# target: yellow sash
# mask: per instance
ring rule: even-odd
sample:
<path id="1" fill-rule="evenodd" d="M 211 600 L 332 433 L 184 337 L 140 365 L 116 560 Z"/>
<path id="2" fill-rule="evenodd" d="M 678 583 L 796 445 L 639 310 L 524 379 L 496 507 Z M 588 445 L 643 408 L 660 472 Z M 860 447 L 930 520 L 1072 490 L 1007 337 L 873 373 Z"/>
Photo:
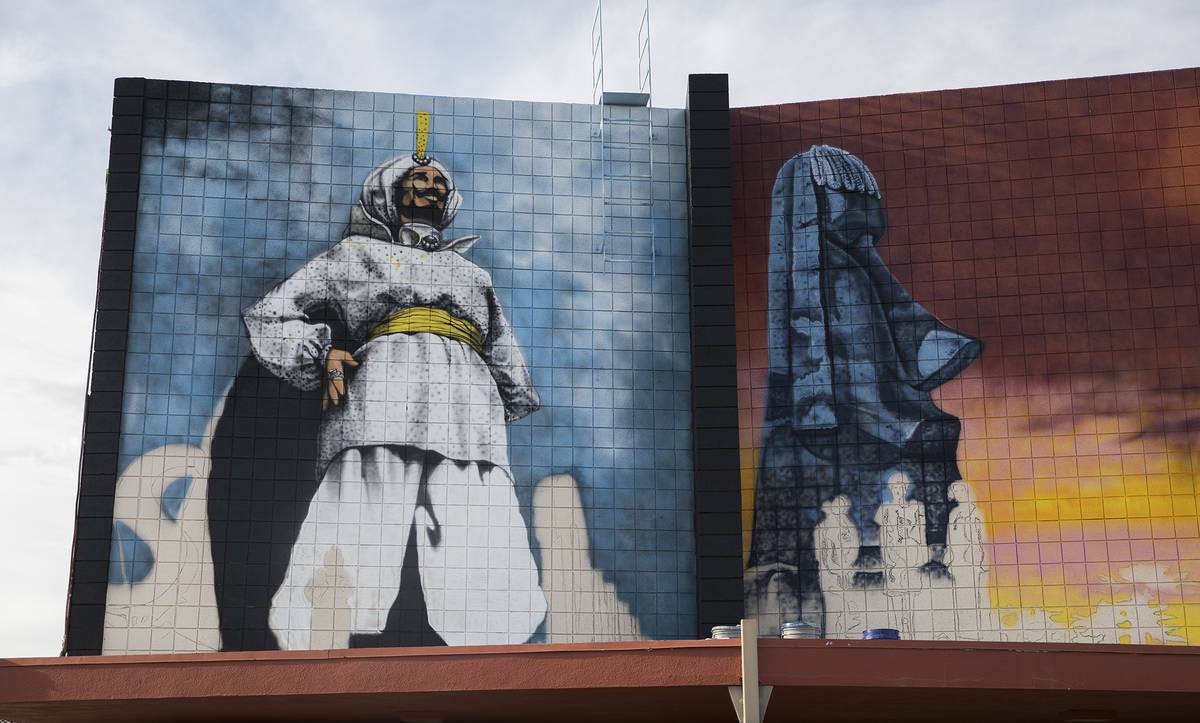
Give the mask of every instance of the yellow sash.
<path id="1" fill-rule="evenodd" d="M 482 356 L 483 351 L 482 336 L 478 328 L 469 321 L 455 317 L 444 310 L 430 307 L 411 307 L 395 312 L 371 329 L 367 342 L 385 335 L 400 333 L 431 333 L 463 342 Z"/>

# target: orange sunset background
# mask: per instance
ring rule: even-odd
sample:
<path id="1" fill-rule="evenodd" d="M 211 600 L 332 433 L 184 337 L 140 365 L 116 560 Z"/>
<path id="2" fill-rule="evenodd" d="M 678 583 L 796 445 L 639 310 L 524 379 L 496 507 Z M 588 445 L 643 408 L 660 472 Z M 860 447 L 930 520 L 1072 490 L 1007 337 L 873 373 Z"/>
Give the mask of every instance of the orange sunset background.
<path id="1" fill-rule="evenodd" d="M 772 183 L 785 160 L 819 142 L 843 148 L 863 159 L 879 182 L 890 228 L 878 247 L 890 270 L 921 304 L 953 328 L 984 339 L 984 356 L 933 394 L 938 405 L 963 421 L 958 454 L 960 471 L 975 492 L 986 521 L 992 602 L 1005 626 L 1088 627 L 1102 606 L 1140 603 L 1154 619 L 1130 624 L 1120 642 L 1200 643 L 1200 531 L 1197 520 L 1200 439 L 1200 98 L 1195 71 L 1187 70 L 997 87 L 734 109 L 731 118 L 744 548 L 749 546 L 766 371 L 766 268 Z"/>

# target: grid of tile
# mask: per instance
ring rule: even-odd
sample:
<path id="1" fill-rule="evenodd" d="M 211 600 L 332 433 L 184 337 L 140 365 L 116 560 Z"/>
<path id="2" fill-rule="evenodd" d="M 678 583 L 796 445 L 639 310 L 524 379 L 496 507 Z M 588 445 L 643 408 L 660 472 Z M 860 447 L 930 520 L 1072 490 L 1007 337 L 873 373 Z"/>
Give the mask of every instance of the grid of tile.
<path id="1" fill-rule="evenodd" d="M 744 616 L 741 574 L 741 532 L 739 526 L 735 336 L 732 298 L 734 291 L 730 179 L 728 75 L 707 74 L 689 76 L 688 124 L 692 262 L 693 394 L 695 423 L 697 566 L 700 635 L 706 636 L 713 626 L 734 624 Z"/>
<path id="2" fill-rule="evenodd" d="M 122 399 L 119 469 L 126 472 L 169 444 L 204 449 L 226 394 L 249 350 L 239 313 L 310 259 L 339 241 L 367 173 L 385 159 L 413 150 L 416 111 L 431 112 L 430 153 L 447 166 L 465 201 L 449 232 L 483 236 L 468 257 L 488 272 L 529 365 L 543 405 L 539 412 L 508 427 L 509 454 L 521 507 L 530 520 L 535 484 L 551 475 L 569 473 L 578 485 L 591 562 L 631 611 L 645 637 L 692 637 L 695 627 L 686 166 L 683 110 L 622 109 L 635 121 L 653 120 L 657 132 L 641 157 L 629 160 L 631 175 L 653 153 L 653 182 L 621 192 L 649 195 L 655 261 L 615 259 L 597 251 L 602 212 L 596 106 L 152 81 L 145 81 L 145 104 Z M 146 525 L 162 516 L 163 505 L 147 499 L 135 513 Z"/>
<path id="3" fill-rule="evenodd" d="M 118 437 L 125 364 L 124 354 L 138 189 L 143 83 L 138 79 L 118 79 L 115 84 L 109 169 L 97 295 L 97 305 L 88 399 L 85 414 L 76 527 L 71 572 L 65 653 L 71 655 L 99 654 L 103 643 L 101 639 L 109 561 L 113 491 L 118 462 Z"/>
<path id="4" fill-rule="evenodd" d="M 878 179 L 889 228 L 878 248 L 890 271 L 916 299 L 948 325 L 983 339 L 986 352 L 965 374 L 939 389 L 934 400 L 964 423 L 957 461 L 982 511 L 990 575 L 973 599 L 997 617 L 998 634 L 1012 639 L 1196 643 L 1200 638 L 1199 596 L 1192 582 L 1200 572 L 1200 531 L 1197 526 L 1197 393 L 1200 376 L 1200 319 L 1196 288 L 1200 275 L 1200 97 L 1194 68 L 1132 75 L 733 109 L 732 130 L 744 531 L 749 535 L 766 383 L 766 274 L 771 188 L 784 161 L 820 142 L 845 149 L 862 159 Z M 952 616 L 943 615 L 936 632 L 953 637 Z"/>

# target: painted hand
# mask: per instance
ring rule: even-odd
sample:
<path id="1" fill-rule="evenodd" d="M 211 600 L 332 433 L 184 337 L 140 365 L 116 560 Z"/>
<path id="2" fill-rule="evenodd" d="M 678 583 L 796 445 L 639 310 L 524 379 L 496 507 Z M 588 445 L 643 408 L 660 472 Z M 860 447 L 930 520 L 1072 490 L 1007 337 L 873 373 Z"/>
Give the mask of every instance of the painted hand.
<path id="1" fill-rule="evenodd" d="M 330 404 L 337 406 L 341 399 L 345 397 L 345 372 L 347 368 L 357 366 L 358 363 L 351 354 L 343 350 L 334 349 L 329 352 L 325 366 L 327 378 L 322 401 L 322 410 L 327 410 Z"/>

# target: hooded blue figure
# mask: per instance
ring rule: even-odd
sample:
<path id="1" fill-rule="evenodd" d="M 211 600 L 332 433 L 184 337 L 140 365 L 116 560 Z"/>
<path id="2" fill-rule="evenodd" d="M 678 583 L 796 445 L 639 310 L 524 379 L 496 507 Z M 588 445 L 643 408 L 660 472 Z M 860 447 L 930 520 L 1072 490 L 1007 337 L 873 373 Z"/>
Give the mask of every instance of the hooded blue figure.
<path id="1" fill-rule="evenodd" d="M 843 493 L 852 501 L 850 513 L 862 542 L 856 565 L 856 585 L 879 584 L 879 530 L 873 518 L 883 496 L 883 481 L 891 471 L 903 471 L 913 482 L 908 496 L 925 504 L 931 575 L 940 570 L 950 506 L 945 490 L 960 478 L 955 457 L 961 423 L 934 404 L 930 391 L 957 375 L 983 352 L 981 341 L 950 329 L 919 305 L 889 272 L 875 247 L 886 229 L 878 185 L 864 163 L 841 149 L 818 145 L 786 162 L 778 173 L 773 192 L 768 271 L 768 329 L 769 363 L 766 406 L 756 490 L 754 529 L 746 579 L 748 613 L 759 616 L 768 631 L 781 621 L 802 619 L 821 624 L 824 610 L 812 537 L 824 503 Z"/>

